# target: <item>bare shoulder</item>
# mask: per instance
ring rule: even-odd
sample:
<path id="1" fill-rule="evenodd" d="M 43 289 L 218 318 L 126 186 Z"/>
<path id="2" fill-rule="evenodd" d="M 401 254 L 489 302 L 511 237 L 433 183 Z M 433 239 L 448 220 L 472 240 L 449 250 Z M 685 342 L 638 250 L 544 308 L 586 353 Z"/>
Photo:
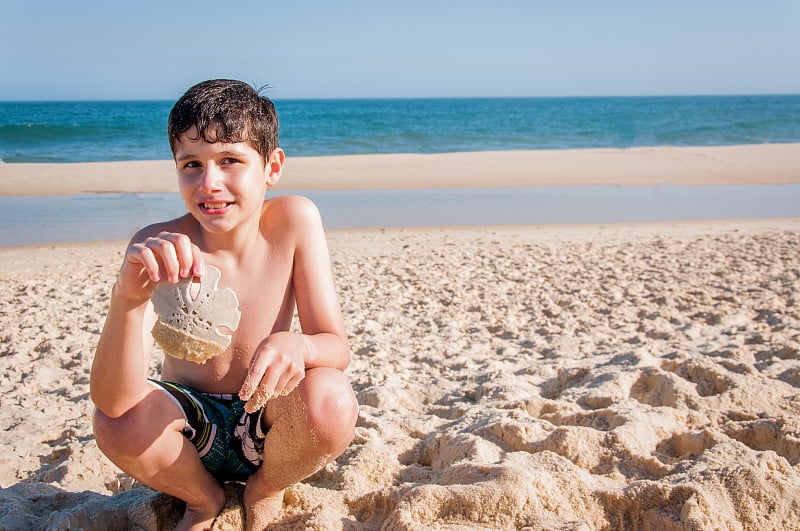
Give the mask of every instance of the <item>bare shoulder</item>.
<path id="1" fill-rule="evenodd" d="M 265 202 L 262 223 L 268 227 L 274 227 L 284 231 L 298 231 L 302 233 L 311 230 L 321 230 L 322 226 L 321 216 L 317 207 L 311 200 L 306 197 L 298 195 L 290 195 L 271 198 Z"/>
<path id="2" fill-rule="evenodd" d="M 144 227 L 135 233 L 129 242 L 136 243 L 142 242 L 150 237 L 154 237 L 163 232 L 173 232 L 186 234 L 192 231 L 197 222 L 188 214 L 168 221 L 155 223 Z"/>

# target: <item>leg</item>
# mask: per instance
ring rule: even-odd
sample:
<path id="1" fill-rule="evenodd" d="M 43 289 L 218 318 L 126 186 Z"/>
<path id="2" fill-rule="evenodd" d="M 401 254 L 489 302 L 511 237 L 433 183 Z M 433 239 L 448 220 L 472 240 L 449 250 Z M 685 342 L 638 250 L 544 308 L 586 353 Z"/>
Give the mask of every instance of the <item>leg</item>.
<path id="1" fill-rule="evenodd" d="M 306 478 L 339 456 L 351 442 L 358 413 L 358 408 L 354 393 L 345 375 L 339 370 L 328 368 L 309 369 L 303 381 L 290 395 L 272 400 L 267 404 L 265 412 L 266 423 L 270 428 L 265 440 L 264 462 L 256 473 L 248 480 L 244 495 L 244 503 L 248 529 L 263 529 L 276 518 L 282 506 L 283 492 L 285 488 Z"/>
<path id="2" fill-rule="evenodd" d="M 152 388 L 137 405 L 123 415 L 116 418 L 108 417 L 99 410 L 95 411 L 94 426 L 95 436 L 100 450 L 121 469 L 142 483 L 186 502 L 186 511 L 177 529 L 208 529 L 224 504 L 224 490 L 203 466 L 195 448 L 181 433 L 184 423 L 183 412 L 161 391 Z"/>

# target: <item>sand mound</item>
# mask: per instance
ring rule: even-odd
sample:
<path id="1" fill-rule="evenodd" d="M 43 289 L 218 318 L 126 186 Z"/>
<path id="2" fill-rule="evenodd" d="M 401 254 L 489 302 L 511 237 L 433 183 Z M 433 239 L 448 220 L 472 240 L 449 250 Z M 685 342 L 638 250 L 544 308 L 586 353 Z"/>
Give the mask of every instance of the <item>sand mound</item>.
<path id="1" fill-rule="evenodd" d="M 800 529 L 800 220 L 749 223 L 560 229 L 521 228 L 448 231 L 388 231 L 331 235 L 333 262 L 354 353 L 350 374 L 362 406 L 354 442 L 338 460 L 287 492 L 278 529 Z M 74 248 L 0 251 L 1 328 L 0 347 L 0 528 L 154 529 L 175 522 L 183 510 L 178 502 L 134 483 L 101 456 L 91 437 L 88 369 L 122 246 L 87 246 Z M 229 505 L 214 527 L 228 530 L 241 524 L 240 485 L 228 486 Z M 33 268 L 35 253 L 45 258 L 49 269 Z"/>

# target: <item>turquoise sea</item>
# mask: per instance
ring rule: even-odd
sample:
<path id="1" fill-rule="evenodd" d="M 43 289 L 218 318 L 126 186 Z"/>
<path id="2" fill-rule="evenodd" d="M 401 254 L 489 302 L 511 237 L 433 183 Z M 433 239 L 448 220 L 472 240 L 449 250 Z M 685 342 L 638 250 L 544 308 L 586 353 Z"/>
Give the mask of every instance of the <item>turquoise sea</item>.
<path id="1" fill-rule="evenodd" d="M 281 144 L 290 157 L 382 153 L 432 153 L 466 151 L 589 148 L 618 148 L 665 145 L 700 146 L 800 142 L 800 95 L 743 96 L 563 98 L 293 100 L 275 101 L 281 120 Z M 582 187 L 306 192 L 318 205 L 328 229 L 439 225 L 461 225 L 579 223 L 800 216 L 800 185 L 774 186 L 658 187 Z M 151 101 L 95 102 L 0 102 L 0 163 L 105 161 L 169 159 L 165 130 L 171 102 Z M 124 239 L 147 223 L 179 215 L 184 210 L 177 194 L 99 194 L 57 197 L 0 197 L 0 246 Z"/>
<path id="2" fill-rule="evenodd" d="M 281 144 L 289 156 L 338 155 L 377 153 L 433 153 L 467 151 L 652 146 L 657 145 L 694 146 L 800 142 L 800 95 L 755 96 L 547 98 L 408 99 L 293 100 L 275 101 L 281 122 Z M 4 162 L 68 162 L 170 159 L 165 130 L 171 101 L 90 101 L 86 102 L 0 102 L 0 159 Z"/>

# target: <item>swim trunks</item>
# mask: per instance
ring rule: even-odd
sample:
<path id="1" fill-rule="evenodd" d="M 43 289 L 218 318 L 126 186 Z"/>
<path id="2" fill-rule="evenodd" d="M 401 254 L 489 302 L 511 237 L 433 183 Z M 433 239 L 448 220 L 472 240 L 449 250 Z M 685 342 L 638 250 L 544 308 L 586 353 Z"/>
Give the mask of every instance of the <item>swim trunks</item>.
<path id="1" fill-rule="evenodd" d="M 262 461 L 265 434 L 261 424 L 261 410 L 249 414 L 244 411 L 244 402 L 236 394 L 220 394 L 202 393 L 180 384 L 154 380 L 149 380 L 166 393 L 183 412 L 186 422 L 183 433 L 195 447 L 206 469 L 219 481 L 244 481 L 257 470 Z"/>

